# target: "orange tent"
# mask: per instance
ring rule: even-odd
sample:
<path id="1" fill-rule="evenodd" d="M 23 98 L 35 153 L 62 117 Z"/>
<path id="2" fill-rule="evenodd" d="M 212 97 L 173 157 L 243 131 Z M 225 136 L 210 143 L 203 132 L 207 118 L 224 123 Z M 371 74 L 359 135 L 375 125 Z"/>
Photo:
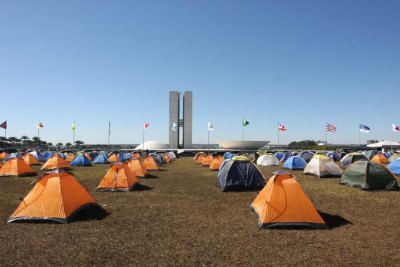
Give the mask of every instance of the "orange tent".
<path id="1" fill-rule="evenodd" d="M 69 153 L 71 154 L 68 154 L 66 159 L 64 160 L 69 163 L 70 162 L 75 158 L 75 154 L 73 153 Z"/>
<path id="2" fill-rule="evenodd" d="M 135 152 L 133 153 L 132 154 L 132 158 L 135 159 L 140 159 L 140 154 L 136 152 Z"/>
<path id="3" fill-rule="evenodd" d="M 261 228 L 297 227 L 325 228 L 328 227 L 304 192 L 294 176 L 285 171 L 275 171 L 268 181 L 267 185 L 263 188 L 250 206 L 259 216 L 259 224 Z"/>
<path id="4" fill-rule="evenodd" d="M 198 163 L 198 158 L 203 156 L 204 155 L 206 154 L 203 152 L 199 152 L 194 156 L 193 161 L 194 159 L 195 163 Z"/>
<path id="5" fill-rule="evenodd" d="M 8 155 L 8 153 L 4 151 L 5 152 L 0 153 L 0 159 L 3 159 L 7 157 Z"/>
<path id="6" fill-rule="evenodd" d="M 30 166 L 26 164 L 22 158 L 18 157 L 13 157 L 15 158 L 11 158 L 1 167 L 0 172 L 0 176 L 32 176 L 36 175 L 36 173 Z"/>
<path id="7" fill-rule="evenodd" d="M 163 153 L 163 159 L 165 163 L 170 163 L 172 160 L 170 156 L 169 157 L 168 153 Z"/>
<path id="8" fill-rule="evenodd" d="M 55 154 L 51 156 L 42 167 L 41 170 L 61 169 L 63 168 L 67 169 L 71 169 L 69 165 L 60 155 L 56 154 Z"/>
<path id="9" fill-rule="evenodd" d="M 128 166 L 131 170 L 132 171 L 137 175 L 135 176 L 142 177 L 146 177 L 148 172 L 146 167 L 142 164 L 140 163 L 139 159 L 130 159 L 132 160 L 128 161 Z"/>
<path id="10" fill-rule="evenodd" d="M 153 157 L 150 155 L 148 155 L 143 159 L 142 164 L 143 165 L 145 166 L 147 170 L 159 170 L 159 168 Z"/>
<path id="11" fill-rule="evenodd" d="M 200 154 L 196 157 L 195 162 L 197 164 L 202 164 L 203 158 L 207 156 L 206 155 L 205 153 L 202 153 Z"/>
<path id="12" fill-rule="evenodd" d="M 378 154 L 374 156 L 371 160 L 371 162 L 383 164 L 388 164 L 391 162 L 382 154 Z"/>
<path id="13" fill-rule="evenodd" d="M 108 162 L 118 162 L 118 158 L 117 154 L 113 153 L 113 154 L 109 156 L 108 160 L 110 161 Z"/>
<path id="14" fill-rule="evenodd" d="M 223 156 L 219 155 L 217 155 L 213 160 L 210 166 L 210 169 L 213 170 L 219 170 L 220 167 L 224 161 L 224 160 Z"/>
<path id="15" fill-rule="evenodd" d="M 201 162 L 202 166 L 210 166 L 213 160 L 213 158 L 211 154 L 207 155 L 205 155 L 202 157 L 202 161 Z"/>
<path id="16" fill-rule="evenodd" d="M 99 185 L 96 190 L 99 191 L 131 191 L 138 182 L 138 180 L 134 172 L 133 173 L 126 163 L 116 163 L 112 165 L 112 166 L 101 181 Z"/>
<path id="17" fill-rule="evenodd" d="M 33 165 L 40 165 L 40 164 L 36 158 L 31 154 L 30 153 L 26 153 L 23 157 L 24 162 L 28 165 L 30 166 Z"/>
<path id="18" fill-rule="evenodd" d="M 56 170 L 44 174 L 39 180 L 33 188 L 22 201 L 16 210 L 10 217 L 7 222 L 10 222 L 22 220 L 47 220 L 65 223 L 71 220 L 74 215 L 81 209 L 90 205 L 95 205 L 96 201 L 80 183 L 75 178 L 72 173 Z"/>

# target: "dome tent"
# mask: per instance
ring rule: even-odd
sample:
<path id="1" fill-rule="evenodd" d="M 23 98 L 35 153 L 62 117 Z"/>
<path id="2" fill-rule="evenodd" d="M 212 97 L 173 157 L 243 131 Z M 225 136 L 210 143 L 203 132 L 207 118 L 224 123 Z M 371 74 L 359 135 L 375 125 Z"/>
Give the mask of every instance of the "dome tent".
<path id="1" fill-rule="evenodd" d="M 131 170 L 126 163 L 122 163 L 118 162 L 113 164 L 101 181 L 96 190 L 99 191 L 131 191 L 138 182 L 136 175 Z"/>
<path id="2" fill-rule="evenodd" d="M 313 175 L 320 177 L 339 177 L 343 174 L 341 170 L 331 159 L 326 156 L 322 155 L 315 155 L 306 166 L 304 169 L 304 174 Z"/>
<path id="3" fill-rule="evenodd" d="M 345 171 L 340 179 L 340 183 L 342 184 L 360 188 L 366 190 L 398 190 L 400 189 L 396 179 L 392 173 L 384 166 L 378 163 L 366 161 L 357 161 L 349 166 Z"/>
<path id="4" fill-rule="evenodd" d="M 96 156 L 92 162 L 94 164 L 109 164 L 109 162 L 107 156 L 104 152 L 99 153 L 97 156 Z"/>
<path id="5" fill-rule="evenodd" d="M 360 153 L 354 152 L 355 153 L 350 153 L 344 156 L 340 161 L 340 163 L 341 167 L 345 168 L 349 166 L 351 164 L 357 161 L 363 160 L 364 161 L 368 161 L 368 158 L 364 155 Z"/>
<path id="6" fill-rule="evenodd" d="M 279 165 L 279 160 L 275 155 L 271 154 L 264 154 L 266 155 L 261 155 L 257 160 L 257 165 L 266 166 L 275 166 Z"/>
<path id="7" fill-rule="evenodd" d="M 304 169 L 307 164 L 301 157 L 297 156 L 292 156 L 286 160 L 283 166 L 283 168 L 287 169 L 296 170 L 304 170 Z"/>
<path id="8" fill-rule="evenodd" d="M 71 162 L 70 165 L 73 166 L 92 166 L 92 164 L 90 160 L 83 154 L 79 153 Z"/>
<path id="9" fill-rule="evenodd" d="M 275 171 L 269 179 L 267 184 L 259 193 L 250 206 L 258 215 L 260 228 L 280 228 L 284 227 L 317 228 L 327 228 L 327 226 L 297 181 L 295 177 L 288 172 L 284 171 Z"/>
<path id="10" fill-rule="evenodd" d="M 236 156 L 229 160 L 225 160 L 220 169 L 217 176 L 217 182 L 220 187 L 223 191 L 248 190 L 261 189 L 265 185 L 265 181 L 264 177 L 260 171 L 255 164 L 251 162 L 248 158 L 241 156 Z"/>

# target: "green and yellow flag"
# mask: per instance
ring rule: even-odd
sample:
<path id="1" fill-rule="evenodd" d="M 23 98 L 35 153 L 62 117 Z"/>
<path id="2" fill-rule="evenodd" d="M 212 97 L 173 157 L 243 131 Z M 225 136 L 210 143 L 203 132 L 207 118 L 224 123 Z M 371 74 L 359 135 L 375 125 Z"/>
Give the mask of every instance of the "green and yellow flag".
<path id="1" fill-rule="evenodd" d="M 242 125 L 245 126 L 249 125 L 249 121 L 248 121 L 244 119 L 243 118 Z"/>
<path id="2" fill-rule="evenodd" d="M 71 128 L 74 133 L 76 130 L 76 126 L 75 122 L 73 122 Z"/>

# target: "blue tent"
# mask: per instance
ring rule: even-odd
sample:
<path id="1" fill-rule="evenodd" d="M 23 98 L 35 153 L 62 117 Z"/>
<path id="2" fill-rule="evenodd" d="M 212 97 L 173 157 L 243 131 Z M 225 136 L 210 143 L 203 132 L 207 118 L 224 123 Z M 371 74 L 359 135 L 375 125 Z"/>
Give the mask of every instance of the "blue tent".
<path id="1" fill-rule="evenodd" d="M 159 167 L 160 166 L 161 166 L 163 162 L 162 163 L 162 158 L 159 154 L 155 153 L 150 153 L 150 154 L 153 158 Z"/>
<path id="2" fill-rule="evenodd" d="M 73 166 L 92 166 L 92 164 L 90 160 L 84 155 L 83 154 L 79 154 L 71 161 L 70 165 Z"/>
<path id="3" fill-rule="evenodd" d="M 330 158 L 334 161 L 340 161 L 341 157 L 340 154 L 336 153 L 332 151 L 330 151 L 326 153 L 326 156 Z"/>
<path id="4" fill-rule="evenodd" d="M 45 161 L 47 161 L 53 154 L 53 153 L 49 151 L 44 151 L 46 152 L 42 153 L 42 156 Z"/>
<path id="5" fill-rule="evenodd" d="M 281 160 L 285 155 L 287 153 L 283 152 L 277 152 L 274 154 L 276 158 L 278 158 L 279 161 L 281 161 Z"/>
<path id="6" fill-rule="evenodd" d="M 224 157 L 225 161 L 227 159 L 230 159 L 234 157 L 235 155 L 230 152 L 226 152 L 223 157 Z"/>
<path id="7" fill-rule="evenodd" d="M 281 157 L 280 162 L 284 162 L 293 155 L 291 154 L 293 153 L 287 152 L 286 152 L 282 158 Z"/>
<path id="8" fill-rule="evenodd" d="M 106 154 L 105 153 L 101 153 L 97 155 L 92 162 L 94 164 L 109 164 L 109 162 Z"/>
<path id="9" fill-rule="evenodd" d="M 118 156 L 118 160 L 122 162 L 126 161 L 130 161 L 128 160 L 132 159 L 132 155 L 129 153 L 119 153 Z"/>
<path id="10" fill-rule="evenodd" d="M 387 168 L 393 173 L 397 175 L 400 175 L 400 159 L 398 159 L 391 162 L 391 163 L 387 165 Z"/>
<path id="11" fill-rule="evenodd" d="M 17 158 L 17 157 L 22 159 L 22 156 L 18 153 L 11 153 L 7 155 L 3 160 L 4 163 L 11 159 L 16 158 Z"/>
<path id="12" fill-rule="evenodd" d="M 301 152 L 297 155 L 299 156 L 308 163 L 314 155 L 314 153 L 313 152 L 309 152 L 305 151 L 307 152 Z"/>
<path id="13" fill-rule="evenodd" d="M 392 155 L 392 153 L 390 152 L 385 152 L 383 153 L 386 158 L 389 159 Z"/>
<path id="14" fill-rule="evenodd" d="M 223 191 L 228 191 L 256 189 L 260 189 L 264 187 L 266 183 L 264 178 L 262 174 L 255 164 L 251 162 L 248 158 L 241 156 L 237 156 L 225 161 L 221 166 L 217 176 L 217 182 L 220 187 Z"/>
<path id="15" fill-rule="evenodd" d="M 290 156 L 285 162 L 283 166 L 283 168 L 294 170 L 304 170 L 304 169 L 307 164 L 301 157 L 297 156 Z"/>

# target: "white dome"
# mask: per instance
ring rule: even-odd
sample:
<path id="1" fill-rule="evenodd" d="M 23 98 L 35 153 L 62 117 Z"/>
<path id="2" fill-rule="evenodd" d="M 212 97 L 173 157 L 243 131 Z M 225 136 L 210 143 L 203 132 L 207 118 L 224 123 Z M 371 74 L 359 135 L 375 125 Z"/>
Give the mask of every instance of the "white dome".
<path id="1" fill-rule="evenodd" d="M 160 143 L 161 142 L 155 141 L 146 141 L 144 144 L 144 149 L 147 150 L 154 150 L 167 149 L 169 148 L 168 145 Z M 140 148 L 142 151 L 143 147 L 143 144 L 139 144 L 135 149 L 139 150 Z"/>

